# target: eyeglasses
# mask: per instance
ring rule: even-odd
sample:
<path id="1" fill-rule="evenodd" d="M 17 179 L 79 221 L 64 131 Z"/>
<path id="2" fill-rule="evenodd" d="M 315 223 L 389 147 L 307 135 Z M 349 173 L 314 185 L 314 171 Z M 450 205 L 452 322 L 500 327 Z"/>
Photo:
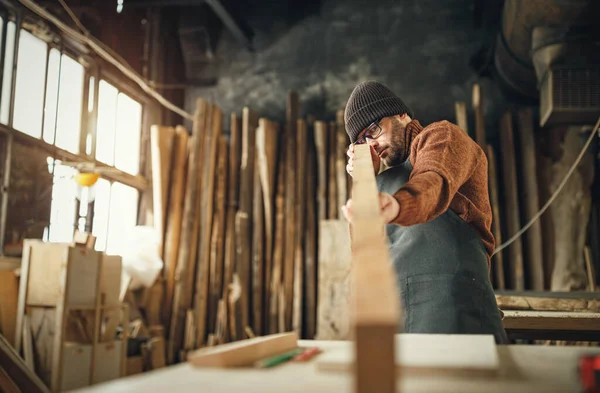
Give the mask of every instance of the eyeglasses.
<path id="1" fill-rule="evenodd" d="M 379 122 L 383 119 L 379 119 L 368 126 L 362 137 L 358 138 L 354 144 L 362 144 L 366 143 L 366 139 L 374 139 L 378 138 L 381 134 L 382 132 L 382 128 L 379 124 Z"/>

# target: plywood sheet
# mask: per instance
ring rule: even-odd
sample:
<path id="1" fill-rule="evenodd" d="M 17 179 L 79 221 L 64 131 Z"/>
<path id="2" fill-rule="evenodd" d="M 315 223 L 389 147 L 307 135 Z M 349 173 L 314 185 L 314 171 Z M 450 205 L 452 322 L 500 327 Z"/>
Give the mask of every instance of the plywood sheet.
<path id="1" fill-rule="evenodd" d="M 435 334 L 397 334 L 395 338 L 395 359 L 396 367 L 401 369 L 403 376 L 407 373 L 428 375 L 443 374 L 453 374 L 486 375 L 495 374 L 499 368 L 499 359 L 493 335 L 457 335 Z M 354 348 L 350 345 L 324 353 L 316 360 L 317 368 L 322 371 L 350 371 L 354 360 Z"/>

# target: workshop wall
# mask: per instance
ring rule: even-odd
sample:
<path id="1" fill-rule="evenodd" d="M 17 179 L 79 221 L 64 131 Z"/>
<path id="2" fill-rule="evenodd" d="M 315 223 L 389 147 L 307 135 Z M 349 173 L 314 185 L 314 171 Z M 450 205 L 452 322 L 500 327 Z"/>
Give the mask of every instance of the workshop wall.
<path id="1" fill-rule="evenodd" d="M 186 106 L 188 111 L 193 111 L 195 99 L 200 96 L 221 105 L 225 113 L 233 111 L 238 112 L 246 105 L 265 116 L 281 121 L 285 118 L 285 97 L 288 90 L 298 91 L 302 103 L 301 116 L 312 112 L 317 118 L 334 119 L 335 111 L 343 107 L 354 86 L 361 81 L 373 78 L 389 85 L 413 110 L 420 121 L 424 124 L 443 119 L 455 120 L 454 101 L 465 101 L 470 107 L 472 85 L 479 79 L 469 66 L 469 60 L 481 44 L 482 31 L 473 27 L 473 2 L 469 0 L 456 0 L 441 2 L 432 0 L 390 1 L 360 1 L 326 0 L 309 15 L 299 21 L 291 20 L 286 2 L 261 3 L 253 6 L 250 1 L 245 10 L 239 10 L 255 33 L 254 41 L 256 50 L 253 54 L 245 49 L 228 31 L 224 31 L 216 46 L 211 73 L 216 71 L 217 81 L 213 86 L 192 87 L 187 89 Z M 494 135 L 502 106 L 502 96 L 488 80 L 480 81 L 484 95 L 486 116 L 488 120 L 488 137 Z M 190 70 L 188 66 L 188 81 L 199 80 L 209 69 L 200 67 Z"/>

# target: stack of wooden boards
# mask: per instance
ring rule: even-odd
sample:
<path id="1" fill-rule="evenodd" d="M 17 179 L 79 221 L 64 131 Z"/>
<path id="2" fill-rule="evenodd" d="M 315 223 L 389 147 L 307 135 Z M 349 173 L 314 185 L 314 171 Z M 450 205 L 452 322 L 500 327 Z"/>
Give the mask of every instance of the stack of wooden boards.
<path id="1" fill-rule="evenodd" d="M 123 329 L 128 319 L 128 309 L 120 302 L 122 265 L 121 258 L 96 251 L 84 245 L 70 244 L 46 243 L 39 240 L 24 240 L 14 345 L 17 353 L 21 353 L 29 370 L 35 373 L 54 392 L 65 391 L 121 377 L 126 374 L 127 329 Z"/>
<path id="2" fill-rule="evenodd" d="M 163 277 L 155 284 L 157 296 L 152 303 L 163 305 L 158 316 L 167 333 L 169 362 L 183 360 L 186 351 L 202 347 L 262 335 L 294 330 L 303 338 L 314 338 L 316 329 L 318 220 L 340 218 L 340 205 L 346 203 L 348 192 L 348 176 L 345 171 L 348 138 L 343 126 L 343 113 L 339 112 L 335 123 L 299 118 L 300 107 L 297 94 L 290 91 L 287 102 L 287 118 L 285 124 L 279 124 L 244 107 L 241 118 L 232 113 L 228 123 L 219 107 L 201 99 L 197 102 L 191 137 L 185 128 L 153 126 L 151 134 L 153 178 L 154 224 L 163 237 L 162 255 L 165 264 Z"/>

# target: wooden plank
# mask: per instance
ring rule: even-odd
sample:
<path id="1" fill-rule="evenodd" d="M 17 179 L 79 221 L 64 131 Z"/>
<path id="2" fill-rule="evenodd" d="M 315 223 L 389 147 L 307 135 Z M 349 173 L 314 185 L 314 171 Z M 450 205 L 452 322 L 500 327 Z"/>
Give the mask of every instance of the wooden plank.
<path id="1" fill-rule="evenodd" d="M 16 327 L 18 304 L 19 281 L 16 276 L 14 271 L 10 270 L 0 270 L 0 331 L 13 346 L 16 338 Z"/>
<path id="2" fill-rule="evenodd" d="M 235 367 L 250 366 L 256 361 L 297 348 L 298 335 L 293 331 L 292 333 L 283 333 L 243 340 L 210 348 L 204 348 L 196 351 L 188 355 L 188 362 L 197 367 Z"/>
<path id="3" fill-rule="evenodd" d="M 168 201 L 172 168 L 171 168 L 175 130 L 171 127 L 151 125 L 150 135 L 152 178 L 152 191 L 154 226 L 160 237 L 160 244 L 159 253 L 163 258 L 165 231 L 167 216 Z"/>
<path id="4" fill-rule="evenodd" d="M 257 159 L 260 176 L 264 206 L 265 238 L 265 253 L 264 298 L 263 297 L 264 313 L 263 311 L 265 332 L 270 333 L 275 333 L 269 329 L 269 307 L 271 300 L 271 287 L 273 267 L 275 227 L 275 204 L 277 153 L 279 138 L 278 124 L 265 118 L 259 119 L 259 126 L 256 137 L 257 141 Z"/>
<path id="5" fill-rule="evenodd" d="M 251 326 L 250 306 L 251 302 L 250 296 L 251 292 L 251 262 L 252 242 L 251 231 L 253 199 L 256 137 L 256 130 L 258 123 L 258 116 L 246 106 L 243 110 L 242 129 L 242 153 L 240 169 L 240 198 L 239 209 L 236 215 L 236 271 L 240 279 L 241 291 L 236 314 L 236 335 L 239 339 L 245 336 L 244 331 L 247 326 Z"/>
<path id="6" fill-rule="evenodd" d="M 184 331 L 186 311 L 188 310 L 191 297 L 192 287 L 190 280 L 194 277 L 195 258 L 197 245 L 198 207 L 199 166 L 202 149 L 202 138 L 206 128 L 206 121 L 210 115 L 208 102 L 198 98 L 196 102 L 196 109 L 194 117 L 192 138 L 190 142 L 190 152 L 188 162 L 188 166 L 182 225 L 175 277 L 175 285 L 172 314 L 169 332 L 169 349 L 167 353 L 169 364 L 173 363 L 183 344 Z"/>
<path id="7" fill-rule="evenodd" d="M 265 262 L 264 258 L 265 252 L 265 228 L 264 203 L 260 178 L 260 171 L 259 160 L 255 160 L 253 192 L 252 237 L 252 260 L 251 264 L 252 268 L 251 293 L 252 305 L 252 328 L 255 335 L 263 335 L 263 299 L 265 267 Z"/>
<path id="8" fill-rule="evenodd" d="M 120 301 L 119 299 L 120 295 L 122 272 L 122 260 L 121 256 L 115 255 L 107 255 L 103 253 L 99 256 L 102 259 L 100 283 L 100 294 L 102 302 L 102 306 L 114 307 L 119 305 Z"/>
<path id="9" fill-rule="evenodd" d="M 319 340 L 350 340 L 349 302 L 350 296 L 350 274 L 352 263 L 349 226 L 345 220 L 322 220 L 319 227 L 319 251 L 318 262 L 319 266 L 318 293 L 318 319 L 317 336 Z"/>
<path id="10" fill-rule="evenodd" d="M 201 218 L 198 245 L 199 243 L 195 285 L 194 311 L 196 323 L 196 347 L 204 345 L 206 341 L 207 329 L 207 313 L 209 286 L 210 262 L 210 247 L 214 205 L 215 171 L 217 164 L 217 153 L 220 137 L 222 133 L 222 111 L 217 105 L 212 106 L 212 119 L 211 128 L 206 130 L 204 142 L 201 167 L 202 173 L 201 177 L 200 200 Z"/>
<path id="11" fill-rule="evenodd" d="M 295 216 L 296 210 L 296 201 L 297 163 L 296 159 L 297 123 L 299 110 L 298 95 L 296 92 L 290 91 L 287 96 L 286 115 L 286 159 L 285 163 L 286 171 L 285 208 L 286 221 L 284 258 L 283 259 L 283 287 L 285 300 L 284 307 L 284 321 L 285 331 L 291 330 L 293 321 L 293 309 L 294 279 L 296 243 L 296 220 L 299 218 Z"/>
<path id="12" fill-rule="evenodd" d="M 500 309 L 505 310 L 521 310 L 544 311 L 562 311 L 581 312 L 600 313 L 600 300 L 594 299 L 553 298 L 547 297 L 517 296 L 496 295 L 496 301 Z"/>
<path id="13" fill-rule="evenodd" d="M 307 127 L 306 122 L 302 119 L 298 119 L 296 127 L 296 183 L 295 206 L 295 218 L 296 222 L 295 229 L 294 277 L 293 294 L 293 315 L 292 328 L 298 333 L 300 337 L 305 337 L 302 332 L 303 320 L 304 286 L 303 280 L 305 265 L 305 252 L 304 247 L 306 219 L 306 186 L 307 178 L 306 173 L 307 157 Z"/>
<path id="14" fill-rule="evenodd" d="M 493 335 L 458 335 L 436 334 L 398 334 L 395 338 L 395 347 L 394 362 L 395 366 L 402 375 L 416 376 L 420 375 L 430 377 L 444 375 L 455 377 L 472 377 L 493 376 L 497 375 L 500 368 L 500 361 Z M 355 357 L 351 347 L 346 346 L 337 351 L 331 351 L 320 356 L 315 360 L 317 368 L 321 371 L 347 372 L 351 370 Z"/>
<path id="15" fill-rule="evenodd" d="M 505 329 L 526 330 L 553 330 L 576 331 L 591 331 L 600 332 L 600 313 L 575 312 L 553 311 L 522 311 L 513 310 L 504 312 L 503 325 Z"/>
<path id="16" fill-rule="evenodd" d="M 231 113 L 230 120 L 229 147 L 230 147 L 229 158 L 228 176 L 229 183 L 227 188 L 228 192 L 227 198 L 228 202 L 227 209 L 227 219 L 225 240 L 224 261 L 224 284 L 222 297 L 228 305 L 227 309 L 230 310 L 228 298 L 230 293 L 229 287 L 232 283 L 235 266 L 236 248 L 235 250 L 236 243 L 235 239 L 236 229 L 235 225 L 236 221 L 236 214 L 239 202 L 239 184 L 240 162 L 241 143 L 240 142 L 241 125 L 236 113 Z M 230 318 L 227 318 L 228 326 L 226 330 L 228 339 L 235 340 L 236 336 L 235 326 Z"/>
<path id="17" fill-rule="evenodd" d="M 328 167 L 327 182 L 328 195 L 327 200 L 327 212 L 328 219 L 337 219 L 340 206 L 338 206 L 337 187 L 337 166 L 338 144 L 337 127 L 335 122 L 330 122 L 328 125 L 327 136 L 328 142 L 328 152 L 327 156 L 328 160 L 327 169 Z"/>
<path id="18" fill-rule="evenodd" d="M 208 333 L 214 333 L 218 303 L 223 291 L 224 261 L 224 246 L 226 227 L 226 205 L 228 173 L 228 160 L 229 146 L 227 140 L 224 136 L 220 136 L 218 151 L 218 159 L 217 168 L 214 174 L 216 186 L 214 206 L 213 227 L 211 235 L 210 256 L 210 274 L 209 283 L 210 287 L 208 303 Z"/>
<path id="19" fill-rule="evenodd" d="M 47 306 L 52 307 L 56 306 L 60 289 L 60 284 L 59 277 L 61 265 L 66 259 L 66 255 L 67 249 L 64 244 L 48 243 L 29 243 L 36 244 L 34 248 L 30 250 L 28 271 L 26 299 L 28 305 Z"/>
<path id="20" fill-rule="evenodd" d="M 498 178 L 496 164 L 496 158 L 494 150 L 492 146 L 488 144 L 486 147 L 486 153 L 488 160 L 488 175 L 490 199 L 492 210 L 492 230 L 497 248 L 502 242 L 500 205 L 498 189 Z M 494 254 L 491 260 L 492 268 L 494 273 L 496 288 L 502 290 L 506 288 L 504 267 L 503 250 L 500 250 Z"/>
<path id="21" fill-rule="evenodd" d="M 461 101 L 457 101 L 456 103 L 455 101 L 455 111 L 456 123 L 462 130 L 468 134 L 468 125 L 467 106 L 465 102 Z"/>
<path id="22" fill-rule="evenodd" d="M 182 226 L 185 190 L 186 185 L 185 182 L 187 169 L 189 137 L 188 132 L 183 126 L 177 126 L 175 131 L 172 184 L 167 217 L 167 223 L 165 239 L 164 258 L 164 275 L 166 283 L 165 294 L 165 301 L 163 307 L 163 325 L 169 327 L 172 313 L 175 284 L 175 277 L 182 230 Z"/>
<path id="23" fill-rule="evenodd" d="M 359 393 L 368 392 L 394 392 L 396 383 L 396 369 L 394 365 L 394 336 L 397 332 L 401 316 L 399 296 L 395 276 L 390 259 L 385 232 L 385 224 L 381 215 L 378 199 L 378 193 L 368 145 L 356 145 L 355 150 L 355 161 L 353 174 L 351 220 L 352 260 L 351 283 L 351 330 L 354 340 L 357 360 L 354 364 L 355 391 Z"/>
<path id="24" fill-rule="evenodd" d="M 596 288 L 595 279 L 595 270 L 592 261 L 590 247 L 585 245 L 584 250 L 584 258 L 586 267 L 586 271 L 588 280 L 588 291 L 595 292 Z"/>
<path id="25" fill-rule="evenodd" d="M 27 297 L 31 257 L 31 250 L 33 245 L 41 242 L 41 240 L 28 239 L 24 239 L 23 244 L 23 249 L 21 267 L 21 274 L 19 284 L 19 291 L 17 309 L 17 317 L 15 331 L 15 337 L 14 346 L 17 352 L 20 353 L 22 344 L 23 320 L 27 303 Z"/>
<path id="26" fill-rule="evenodd" d="M 500 123 L 500 143 L 502 155 L 502 164 L 503 174 L 506 228 L 507 239 L 517 233 L 520 229 L 520 218 L 518 198 L 515 151 L 512 118 L 510 111 L 506 111 L 502 117 Z M 522 240 L 519 236 L 509 247 L 506 254 L 509 259 L 510 272 L 509 273 L 511 289 L 521 290 L 525 289 L 523 265 Z"/>
<path id="27" fill-rule="evenodd" d="M 341 206 L 344 206 L 348 199 L 348 185 L 346 168 L 347 160 L 346 152 L 350 141 L 344 126 L 344 111 L 338 111 L 337 116 L 337 126 L 336 169 L 336 180 L 337 188 L 336 192 L 337 198 L 337 217 L 342 217 Z"/>
<path id="28" fill-rule="evenodd" d="M 320 220 L 324 220 L 328 218 L 327 209 L 327 190 L 328 184 L 327 179 L 328 169 L 328 161 L 327 124 L 322 121 L 316 121 L 314 129 L 317 160 L 318 183 L 317 192 L 317 205 L 319 210 L 318 219 Z"/>
<path id="29" fill-rule="evenodd" d="M 539 201 L 536 161 L 536 148 L 534 138 L 534 127 L 533 112 L 531 108 L 526 108 L 518 111 L 517 117 L 518 121 L 518 130 L 521 158 L 520 166 L 522 175 L 519 193 L 521 205 L 524 210 L 524 218 L 527 223 L 537 214 L 540 208 Z M 535 290 L 544 290 L 543 254 L 541 222 L 537 219 L 524 234 L 525 260 L 527 262 L 528 288 Z"/>
<path id="30" fill-rule="evenodd" d="M 486 147 L 485 122 L 485 118 L 483 109 L 484 107 L 483 98 L 481 93 L 481 89 L 479 84 L 474 84 L 472 91 L 472 104 L 475 117 L 475 135 L 474 139 L 485 152 Z"/>
<path id="31" fill-rule="evenodd" d="M 18 388 L 23 392 L 32 393 L 49 393 L 50 391 L 36 375 L 29 369 L 16 351 L 5 338 L 1 333 L 0 335 L 0 369 L 5 370 L 7 374 Z"/>
<path id="32" fill-rule="evenodd" d="M 305 249 L 305 257 L 304 261 L 305 265 L 303 273 L 304 291 L 304 336 L 309 339 L 314 339 L 317 327 L 317 284 L 318 240 L 318 233 L 316 197 L 317 178 L 316 163 L 316 153 L 314 143 L 314 129 L 311 125 L 307 133 L 307 152 L 305 182 L 306 180 L 306 214 L 305 237 L 304 245 Z"/>

